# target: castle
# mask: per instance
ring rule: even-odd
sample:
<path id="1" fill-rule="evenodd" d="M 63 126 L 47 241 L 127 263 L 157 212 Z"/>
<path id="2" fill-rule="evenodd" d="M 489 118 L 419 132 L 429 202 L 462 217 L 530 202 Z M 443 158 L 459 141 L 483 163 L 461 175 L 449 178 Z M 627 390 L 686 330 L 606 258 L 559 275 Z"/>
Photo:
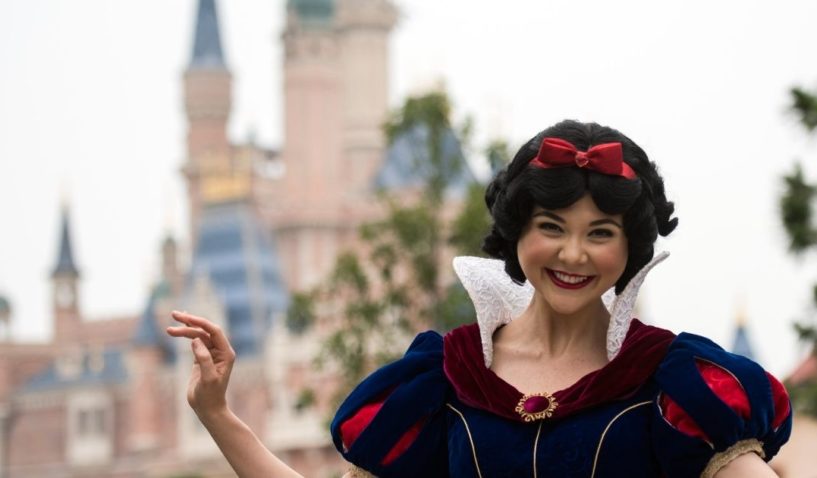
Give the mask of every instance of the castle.
<path id="1" fill-rule="evenodd" d="M 88 321 L 77 299 L 82 275 L 72 253 L 70 213 L 64 208 L 56 263 L 52 271 L 53 340 L 46 344 L 5 342 L 0 350 L 0 477 L 48 477 L 233 476 L 225 460 L 187 405 L 185 395 L 190 366 L 188 343 L 165 336 L 171 309 L 187 309 L 217 321 L 227 330 L 238 356 L 228 397 L 234 409 L 275 452 L 307 476 L 338 476 L 344 466 L 331 444 L 324 422 L 327 398 L 318 393 L 313 407 L 300 409 L 298 391 L 331 386 L 332 375 L 312 369 L 317 342 L 311 335 L 291 335 L 283 320 L 292 292 L 310 289 L 326 276 L 341 251 L 357 248 L 357 225 L 379 214 L 372 199 L 374 184 L 393 188 L 412 181 L 404 171 L 406 151 L 421 135 L 408 135 L 388 150 L 380 127 L 387 115 L 389 36 L 398 14 L 390 0 L 288 0 L 283 41 L 284 146 L 278 151 L 230 141 L 226 130 L 231 108 L 232 77 L 222 47 L 218 12 L 214 0 L 199 0 L 191 56 L 183 77 L 187 156 L 182 170 L 187 186 L 192 253 L 187 270 L 181 270 L 178 244 L 168 236 L 161 245 L 162 273 L 138 315 Z M 7 326 L 10 306 L 0 299 L 0 322 Z"/>

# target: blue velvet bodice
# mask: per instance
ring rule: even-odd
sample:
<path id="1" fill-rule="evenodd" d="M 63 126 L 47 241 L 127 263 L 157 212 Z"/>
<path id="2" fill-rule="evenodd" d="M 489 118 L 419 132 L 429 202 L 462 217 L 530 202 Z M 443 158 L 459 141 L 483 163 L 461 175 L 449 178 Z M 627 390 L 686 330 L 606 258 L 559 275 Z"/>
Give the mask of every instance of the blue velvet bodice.
<path id="1" fill-rule="evenodd" d="M 337 412 L 331 428 L 335 445 L 347 460 L 379 477 L 532 477 L 537 478 L 596 477 L 699 477 L 713 457 L 742 441 L 756 441 L 767 461 L 789 437 L 792 416 L 788 410 L 782 421 L 775 418 L 775 403 L 767 377 L 761 368 L 747 359 L 727 353 L 707 339 L 683 333 L 673 341 L 662 364 L 633 394 L 591 406 L 565 417 L 528 422 L 514 421 L 461 401 L 443 370 L 443 339 L 433 331 L 418 336 L 403 358 L 375 372 L 353 391 Z M 711 393 L 701 387 L 700 377 L 687 377 L 695 372 L 693 361 L 697 356 L 720 365 L 738 379 L 752 406 L 751 417 L 743 418 L 726 406 L 714 409 Z M 666 420 L 660 410 L 658 397 L 663 393 L 685 406 L 713 439 L 709 442 L 684 434 Z M 365 405 L 380 400 L 384 401 L 376 415 L 349 447 L 345 444 L 340 427 Z M 404 439 L 408 429 L 419 427 L 419 432 L 395 458 L 389 454 Z"/>
<path id="2" fill-rule="evenodd" d="M 654 386 L 648 386 L 630 399 L 587 410 L 562 421 L 525 423 L 513 422 L 480 410 L 452 401 L 446 404 L 449 468 L 447 473 L 439 476 L 472 477 L 640 477 L 659 477 L 659 465 L 653 453 L 649 429 L 653 404 L 652 398 L 656 391 Z"/>

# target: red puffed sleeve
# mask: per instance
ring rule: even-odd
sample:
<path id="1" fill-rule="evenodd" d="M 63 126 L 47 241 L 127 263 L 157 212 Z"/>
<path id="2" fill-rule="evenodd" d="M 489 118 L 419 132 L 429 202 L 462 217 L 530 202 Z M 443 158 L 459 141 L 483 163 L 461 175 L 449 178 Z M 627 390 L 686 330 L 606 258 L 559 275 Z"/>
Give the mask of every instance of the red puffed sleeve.
<path id="1" fill-rule="evenodd" d="M 417 336 L 403 358 L 378 370 L 358 385 L 340 407 L 331 425 L 334 444 L 347 461 L 382 478 L 395 477 L 448 477 L 447 437 L 444 407 L 449 391 L 449 386 L 443 371 L 442 357 L 443 345 L 442 337 L 434 332 L 427 332 Z"/>
<path id="2" fill-rule="evenodd" d="M 745 391 L 736 378 L 725 369 L 713 363 L 696 358 L 695 363 L 697 370 L 708 386 L 719 399 L 725 403 L 744 420 L 751 418 L 751 406 Z M 697 437 L 708 442 L 712 442 L 706 434 L 684 410 L 666 394 L 661 394 L 659 399 L 663 417 L 678 430 L 690 436 Z M 765 371 L 766 378 L 770 384 L 774 406 L 774 419 L 772 423 L 772 428 L 777 428 L 781 426 L 790 413 L 790 402 L 788 394 L 781 382 Z"/>
<path id="3" fill-rule="evenodd" d="M 707 339 L 690 334 L 680 334 L 672 344 L 656 375 L 660 391 L 656 403 L 657 417 L 654 428 L 656 454 L 669 477 L 701 476 L 706 477 L 713 476 L 718 470 L 743 453 L 754 452 L 768 461 L 774 456 L 791 433 L 791 410 L 789 398 L 782 384 L 751 360 L 727 352 Z"/>
<path id="4" fill-rule="evenodd" d="M 388 397 L 385 397 L 365 405 L 358 410 L 355 414 L 340 425 L 341 439 L 345 450 L 351 448 L 357 439 L 369 425 L 382 408 L 384 403 Z M 404 454 L 414 442 L 425 424 L 427 416 L 418 421 L 407 430 L 403 434 L 380 463 L 385 466 L 390 465 L 396 459 Z"/>

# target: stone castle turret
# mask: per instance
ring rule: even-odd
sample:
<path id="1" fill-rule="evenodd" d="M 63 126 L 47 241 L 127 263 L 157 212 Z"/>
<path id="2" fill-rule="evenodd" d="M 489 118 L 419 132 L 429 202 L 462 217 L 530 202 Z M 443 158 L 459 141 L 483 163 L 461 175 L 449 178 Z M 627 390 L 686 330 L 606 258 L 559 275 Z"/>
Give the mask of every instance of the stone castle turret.
<path id="1" fill-rule="evenodd" d="M 81 320 L 79 300 L 79 292 L 80 274 L 74 260 L 70 231 L 70 222 L 68 208 L 64 205 L 61 216 L 61 232 L 56 265 L 52 271 L 51 276 L 53 293 L 52 298 L 52 303 L 54 319 L 54 343 L 70 343 L 76 339 L 75 334 L 79 327 Z"/>

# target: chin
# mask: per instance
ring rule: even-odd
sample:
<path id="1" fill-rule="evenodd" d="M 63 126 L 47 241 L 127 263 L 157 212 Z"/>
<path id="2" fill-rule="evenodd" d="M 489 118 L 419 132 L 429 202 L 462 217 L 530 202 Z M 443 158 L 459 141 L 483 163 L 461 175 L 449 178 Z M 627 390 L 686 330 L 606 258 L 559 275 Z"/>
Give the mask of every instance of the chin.
<path id="1" fill-rule="evenodd" d="M 595 291 L 589 291 L 581 297 L 565 297 L 563 292 L 559 291 L 555 293 L 549 291 L 540 295 L 554 313 L 566 316 L 578 314 L 600 303 L 601 294 L 596 294 Z"/>
<path id="2" fill-rule="evenodd" d="M 551 303 L 550 306 L 551 310 L 559 315 L 568 316 L 577 314 L 586 309 L 590 304 L 586 303 L 580 304 L 557 304 Z"/>

